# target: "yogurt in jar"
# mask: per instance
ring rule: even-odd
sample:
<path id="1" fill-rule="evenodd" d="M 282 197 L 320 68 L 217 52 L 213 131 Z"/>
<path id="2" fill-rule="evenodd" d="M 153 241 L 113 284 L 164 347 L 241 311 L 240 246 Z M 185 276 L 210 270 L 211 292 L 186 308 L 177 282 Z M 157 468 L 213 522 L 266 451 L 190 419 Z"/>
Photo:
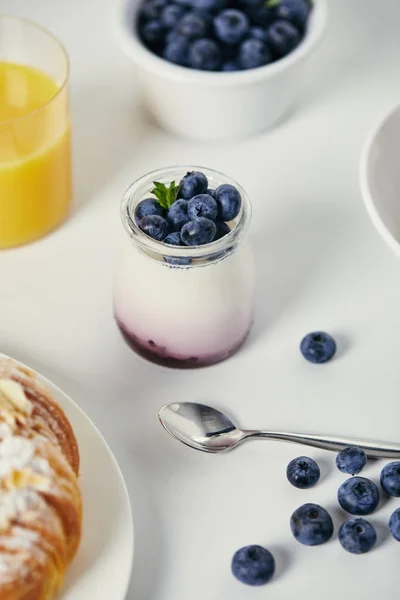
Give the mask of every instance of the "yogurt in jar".
<path id="1" fill-rule="evenodd" d="M 211 188 L 224 183 L 232 183 L 240 191 L 242 202 L 240 213 L 231 225 L 231 232 L 218 240 L 201 246 L 175 247 L 153 240 L 141 231 L 133 218 L 135 207 L 143 198 L 148 197 L 154 181 L 169 182 L 175 179 L 179 181 L 189 168 L 177 167 L 151 173 L 130 186 L 123 199 L 122 206 L 122 219 L 126 234 L 122 242 L 115 269 L 114 296 L 115 318 L 126 341 L 139 354 L 152 361 L 165 366 L 184 368 L 201 367 L 219 362 L 234 354 L 244 342 L 249 332 L 253 318 L 254 275 L 253 256 L 246 237 L 251 211 L 248 199 L 242 188 L 221 174 L 207 169 L 199 168 L 207 177 Z"/>

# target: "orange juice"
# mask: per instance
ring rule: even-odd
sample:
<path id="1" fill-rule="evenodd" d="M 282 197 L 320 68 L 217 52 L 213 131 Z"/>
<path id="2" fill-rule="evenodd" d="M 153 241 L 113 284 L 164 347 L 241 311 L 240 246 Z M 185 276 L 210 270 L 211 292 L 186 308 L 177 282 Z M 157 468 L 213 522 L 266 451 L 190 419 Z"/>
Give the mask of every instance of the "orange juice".
<path id="1" fill-rule="evenodd" d="M 30 66 L 0 61 L 0 249 L 20 245 L 41 237 L 61 223 L 67 216 L 72 194 L 71 175 L 71 148 L 67 90 L 66 86 L 61 87 L 45 72 Z"/>

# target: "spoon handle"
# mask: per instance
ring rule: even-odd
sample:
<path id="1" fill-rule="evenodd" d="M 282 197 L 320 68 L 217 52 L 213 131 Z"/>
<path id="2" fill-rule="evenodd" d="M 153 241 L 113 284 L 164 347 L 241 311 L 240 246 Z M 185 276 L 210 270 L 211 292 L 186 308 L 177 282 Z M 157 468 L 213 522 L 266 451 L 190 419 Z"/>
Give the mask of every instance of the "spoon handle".
<path id="1" fill-rule="evenodd" d="M 362 439 L 339 437 L 328 437 L 310 434 L 280 432 L 264 431 L 244 431 L 244 439 L 253 439 L 257 438 L 290 442 L 333 451 L 339 451 L 348 446 L 356 446 L 364 450 L 367 456 L 375 458 L 395 458 L 400 459 L 400 444 L 382 442 Z"/>

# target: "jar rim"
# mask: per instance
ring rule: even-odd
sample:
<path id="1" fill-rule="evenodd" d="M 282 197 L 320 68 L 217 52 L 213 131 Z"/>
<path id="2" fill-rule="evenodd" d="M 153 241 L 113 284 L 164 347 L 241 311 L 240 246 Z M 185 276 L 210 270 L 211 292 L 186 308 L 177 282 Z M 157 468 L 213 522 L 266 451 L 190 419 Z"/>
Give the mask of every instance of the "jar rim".
<path id="1" fill-rule="evenodd" d="M 205 167 L 193 165 L 177 165 L 151 171 L 133 182 L 124 193 L 121 204 L 121 219 L 125 230 L 131 240 L 143 250 L 156 255 L 180 258 L 207 259 L 208 262 L 219 255 L 230 247 L 235 247 L 240 241 L 248 228 L 251 217 L 251 205 L 248 197 L 243 187 L 230 177 L 218 171 Z M 242 196 L 241 208 L 235 224 L 229 233 L 218 240 L 199 246 L 172 246 L 151 238 L 141 231 L 133 217 L 133 211 L 138 202 L 145 198 L 154 182 L 171 177 L 171 181 L 179 175 L 180 180 L 188 171 L 199 171 L 205 174 L 207 178 L 216 181 L 219 185 L 228 183 L 236 187 Z"/>

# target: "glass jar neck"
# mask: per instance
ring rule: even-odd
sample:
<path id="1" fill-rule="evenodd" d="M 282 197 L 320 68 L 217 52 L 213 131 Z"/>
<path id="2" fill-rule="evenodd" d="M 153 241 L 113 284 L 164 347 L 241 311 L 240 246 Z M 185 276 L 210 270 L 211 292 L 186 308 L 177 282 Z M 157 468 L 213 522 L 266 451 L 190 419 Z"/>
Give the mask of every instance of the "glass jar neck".
<path id="1" fill-rule="evenodd" d="M 121 206 L 121 217 L 124 228 L 132 243 L 138 250 L 152 258 L 176 266 L 199 266 L 221 260 L 232 254 L 241 242 L 248 228 L 251 217 L 251 207 L 247 195 L 240 185 L 218 172 L 200 167 L 189 167 L 183 166 L 154 171 L 144 176 L 131 185 L 124 194 Z M 171 246 L 155 240 L 143 233 L 136 222 L 134 216 L 136 206 L 142 200 L 150 195 L 156 181 L 168 183 L 174 180 L 180 180 L 185 173 L 192 170 L 201 171 L 206 175 L 210 185 L 217 187 L 225 182 L 233 185 L 239 190 L 242 200 L 240 212 L 236 219 L 230 223 L 231 231 L 220 239 L 205 245 L 197 246 Z M 172 261 L 164 260 L 167 258 L 177 259 Z"/>

